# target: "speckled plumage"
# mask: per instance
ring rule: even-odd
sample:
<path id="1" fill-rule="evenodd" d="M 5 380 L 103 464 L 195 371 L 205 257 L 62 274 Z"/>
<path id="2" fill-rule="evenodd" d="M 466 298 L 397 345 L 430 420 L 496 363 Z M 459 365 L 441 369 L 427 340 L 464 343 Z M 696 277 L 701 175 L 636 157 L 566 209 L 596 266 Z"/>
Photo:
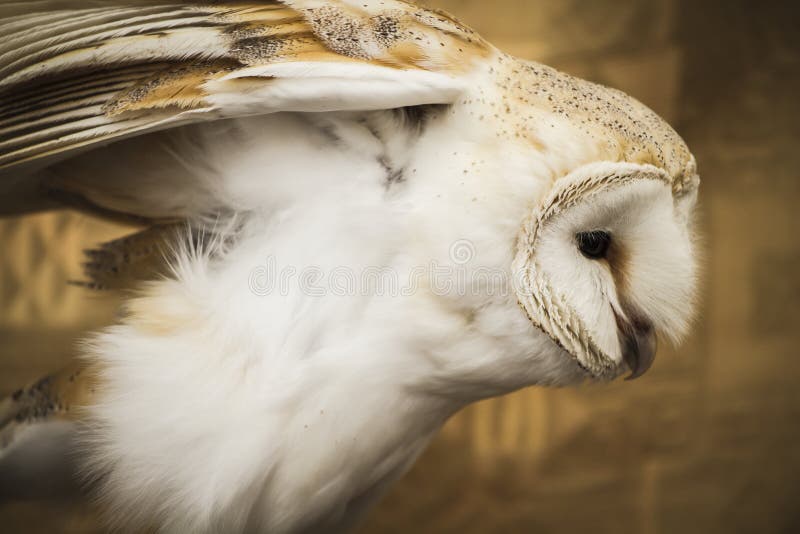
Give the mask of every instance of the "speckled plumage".
<path id="1" fill-rule="evenodd" d="M 530 132 L 531 109 L 540 109 L 580 124 L 581 133 L 603 141 L 607 158 L 664 166 L 680 188 L 694 176 L 690 155 L 681 139 L 654 113 L 622 93 L 566 75 L 543 65 L 521 61 L 500 54 L 473 32 L 444 13 L 426 10 L 407 2 L 387 2 L 377 8 L 361 3 L 267 2 L 225 2 L 215 5 L 191 5 L 178 9 L 153 7 L 140 25 L 127 24 L 127 11 L 114 16 L 95 15 L 96 19 L 115 29 L 104 32 L 94 25 L 94 32 L 73 41 L 41 41 L 38 34 L 5 27 L 5 31 L 21 32 L 6 43 L 0 67 L 0 99 L 13 103 L 0 124 L 2 135 L 2 169 L 37 158 L 78 145 L 97 142 L 136 131 L 201 120 L 203 114 L 189 115 L 187 111 L 200 111 L 214 116 L 235 116 L 238 110 L 217 109 L 212 97 L 216 91 L 236 91 L 236 80 L 269 85 L 269 76 L 250 75 L 248 70 L 272 64 L 314 61 L 331 62 L 364 62 L 395 69 L 420 70 L 452 75 L 467 74 L 478 65 L 489 64 L 488 78 L 507 94 L 505 109 L 493 110 L 507 121 L 506 133 L 528 137 L 534 148 L 542 141 Z M 78 115 L 74 118 L 98 117 L 91 131 L 76 125 L 65 138 L 61 109 L 47 100 L 51 91 L 59 104 L 68 99 L 76 106 L 74 92 L 84 92 L 87 85 L 81 76 L 90 76 L 96 88 L 90 98 L 94 113 Z M 197 41 L 172 49 L 158 42 L 191 31 L 207 32 Z M 58 124 L 59 140 L 42 138 L 47 131 L 47 118 Z M 65 30 L 64 23 L 57 20 L 40 28 L 42 33 Z M 19 139 L 31 129 L 30 119 L 35 117 L 39 137 Z M 124 117 L 130 123 L 110 131 L 104 129 Z M 110 70 L 99 73 L 95 67 L 108 58 Z M 216 80 L 225 80 L 220 86 L 202 87 Z M 143 112 L 152 114 L 135 121 Z M 144 50 L 134 50 L 140 42 Z"/>
<path id="2" fill-rule="evenodd" d="M 8 423 L 25 424 L 48 418 L 58 418 L 71 419 L 80 416 L 75 413 L 76 408 L 85 405 L 87 398 L 92 394 L 92 381 L 90 377 L 84 376 L 85 369 L 77 365 L 73 365 L 53 375 L 44 377 L 29 385 L 14 392 L 4 401 L 0 415 L 0 424 L 3 428 L 3 436 L 2 441 L 4 445 L 10 442 L 10 431 L 14 428 Z"/>
<path id="3" fill-rule="evenodd" d="M 449 15 L 400 0 L 303 0 L 162 4 L 151 0 L 73 2 L 58 0 L 0 6 L 0 192 L 0 212 L 13 213 L 65 204 L 103 216 L 121 217 L 151 226 L 132 237 L 89 251 L 86 272 L 89 287 L 132 290 L 116 326 L 95 334 L 82 352 L 97 390 L 74 428 L 80 435 L 79 452 L 113 523 L 172 532 L 312 532 L 349 527 L 411 464 L 449 415 L 472 401 L 531 385 L 564 385 L 645 372 L 654 359 L 656 335 L 677 341 L 688 328 L 695 289 L 695 254 L 691 214 L 699 182 L 693 157 L 679 136 L 653 112 L 630 96 L 500 52 Z M 341 271 L 368 273 L 364 288 L 324 284 L 317 277 Z M 419 269 L 442 269 L 473 284 L 438 286 L 431 278 L 419 278 Z M 599 254 L 581 249 L 579 234 L 605 233 L 608 246 Z M 381 288 L 375 272 L 415 281 L 413 288 Z M 296 286 L 269 277 L 312 272 Z"/>

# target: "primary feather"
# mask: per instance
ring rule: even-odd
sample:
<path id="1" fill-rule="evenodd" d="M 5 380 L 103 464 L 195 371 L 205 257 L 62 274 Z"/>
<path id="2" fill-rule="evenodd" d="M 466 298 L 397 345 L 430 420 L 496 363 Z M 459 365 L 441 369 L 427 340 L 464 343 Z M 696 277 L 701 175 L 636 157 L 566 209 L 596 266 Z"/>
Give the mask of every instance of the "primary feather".
<path id="1" fill-rule="evenodd" d="M 685 331 L 695 282 L 691 213 L 698 183 L 693 158 L 677 134 L 647 108 L 625 95 L 501 53 L 448 15 L 403 1 L 283 1 L 162 4 L 158 2 L 41 2 L 5 5 L 0 33 L 0 188 L 11 201 L 0 205 L 6 214 L 50 206 L 58 200 L 103 216 L 125 217 L 153 227 L 137 235 L 90 252 L 85 271 L 92 287 L 136 288 L 118 325 L 94 335 L 84 351 L 97 391 L 87 402 L 80 451 L 113 523 L 174 532 L 252 531 L 283 532 L 327 531 L 351 525 L 412 462 L 447 418 L 469 402 L 529 385 L 567 384 L 616 376 L 628 368 L 638 375 L 652 362 L 655 333 L 677 338 Z M 614 236 L 607 256 L 589 262 L 576 249 L 575 233 L 598 230 Z"/>

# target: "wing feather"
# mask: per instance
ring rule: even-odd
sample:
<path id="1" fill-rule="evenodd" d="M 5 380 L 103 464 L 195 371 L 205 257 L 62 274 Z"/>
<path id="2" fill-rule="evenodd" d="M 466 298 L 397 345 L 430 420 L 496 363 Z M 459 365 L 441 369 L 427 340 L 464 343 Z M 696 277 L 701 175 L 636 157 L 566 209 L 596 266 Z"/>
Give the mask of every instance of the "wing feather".
<path id="1" fill-rule="evenodd" d="M 81 363 L 75 362 L 63 370 L 16 391 L 11 396 L 0 400 L 0 499 L 41 498 L 67 495 L 80 489 L 79 480 L 75 459 L 74 441 L 77 435 L 76 420 L 80 418 L 81 409 L 91 401 L 96 385 L 96 372 Z"/>
<path id="2" fill-rule="evenodd" d="M 26 15 L 21 4 L 4 5 L 0 25 L 0 174 L 30 172 L 97 144 L 198 121 L 281 111 L 371 110 L 415 105 L 451 103 L 464 87 L 463 74 L 473 67 L 473 60 L 487 53 L 488 45 L 450 19 L 405 2 L 337 2 L 225 2 L 212 4 L 135 2 L 93 2 L 81 8 L 67 2 L 32 2 Z"/>

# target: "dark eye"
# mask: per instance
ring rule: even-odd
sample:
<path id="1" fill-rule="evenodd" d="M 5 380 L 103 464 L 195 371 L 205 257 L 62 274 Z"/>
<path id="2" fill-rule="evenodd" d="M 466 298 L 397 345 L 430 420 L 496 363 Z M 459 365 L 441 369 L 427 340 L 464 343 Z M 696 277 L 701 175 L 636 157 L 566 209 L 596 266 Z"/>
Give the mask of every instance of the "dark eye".
<path id="1" fill-rule="evenodd" d="M 599 259 L 606 256 L 611 240 L 611 236 L 607 231 L 595 230 L 597 231 L 583 232 L 576 234 L 576 238 L 579 250 L 586 257 L 592 259 Z"/>

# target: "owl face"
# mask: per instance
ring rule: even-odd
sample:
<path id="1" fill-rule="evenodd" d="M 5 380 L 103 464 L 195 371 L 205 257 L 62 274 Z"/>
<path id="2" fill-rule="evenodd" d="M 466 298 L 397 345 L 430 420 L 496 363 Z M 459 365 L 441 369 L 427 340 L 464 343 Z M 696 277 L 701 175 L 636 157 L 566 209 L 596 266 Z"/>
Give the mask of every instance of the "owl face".
<path id="1" fill-rule="evenodd" d="M 696 187 L 674 193 L 671 181 L 664 171 L 653 166 L 625 163 L 599 163 L 585 166 L 558 181 L 553 190 L 533 212 L 523 226 L 514 265 L 517 281 L 518 300 L 532 321 L 569 354 L 592 377 L 603 379 L 616 377 L 627 369 L 633 378 L 642 374 L 653 364 L 658 336 L 677 342 L 684 334 L 690 321 L 696 286 L 696 265 L 691 234 L 691 211 L 695 201 Z"/>

